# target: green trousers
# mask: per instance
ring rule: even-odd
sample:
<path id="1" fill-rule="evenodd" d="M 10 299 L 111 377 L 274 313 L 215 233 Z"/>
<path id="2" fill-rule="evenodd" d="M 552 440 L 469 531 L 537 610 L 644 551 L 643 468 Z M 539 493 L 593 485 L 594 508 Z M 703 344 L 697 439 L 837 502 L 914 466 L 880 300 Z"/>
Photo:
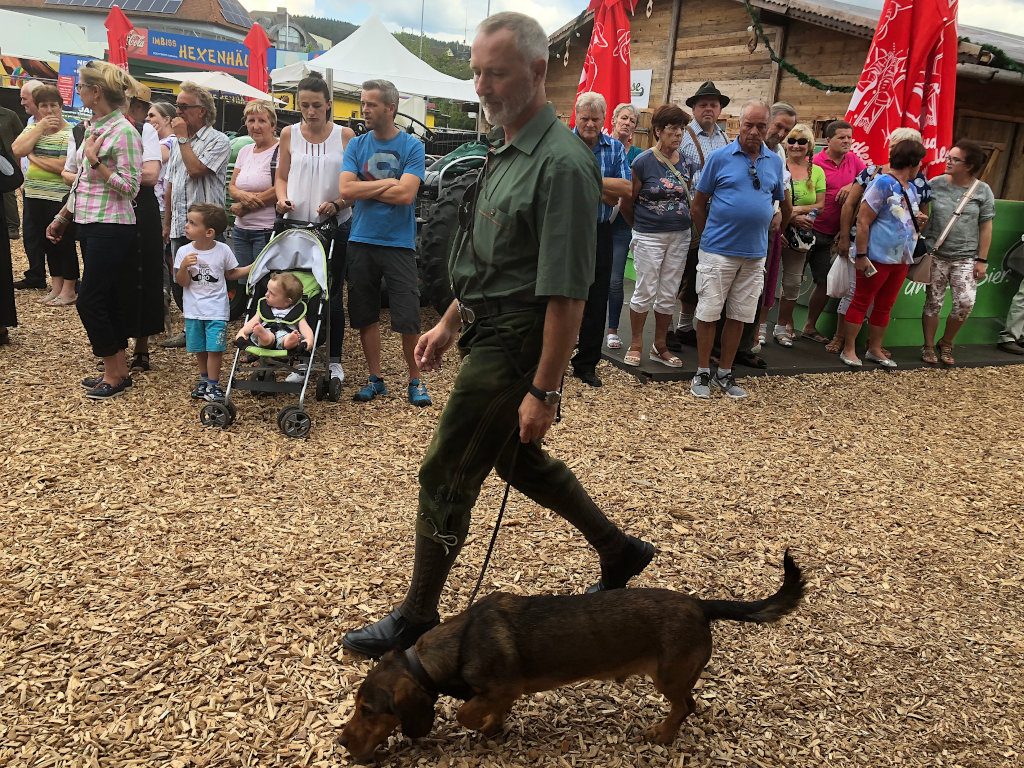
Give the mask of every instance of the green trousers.
<path id="1" fill-rule="evenodd" d="M 561 515 L 580 530 L 599 550 L 608 545 L 618 546 L 623 539 L 620 531 L 595 507 L 570 469 L 534 444 L 518 444 L 519 405 L 525 397 L 539 361 L 543 339 L 544 311 L 532 311 L 507 314 L 475 322 L 459 341 L 466 355 L 419 472 L 420 485 L 417 532 L 448 548 L 462 543 L 468 533 L 472 510 L 485 477 L 494 469 L 524 495 Z"/>

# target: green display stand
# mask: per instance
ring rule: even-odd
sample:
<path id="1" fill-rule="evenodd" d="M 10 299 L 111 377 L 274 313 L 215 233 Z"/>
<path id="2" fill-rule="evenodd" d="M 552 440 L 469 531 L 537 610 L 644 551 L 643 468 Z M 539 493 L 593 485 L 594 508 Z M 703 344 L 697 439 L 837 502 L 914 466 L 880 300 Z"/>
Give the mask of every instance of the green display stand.
<path id="1" fill-rule="evenodd" d="M 986 278 L 979 284 L 975 308 L 956 338 L 958 344 L 996 344 L 1011 300 L 1019 287 L 1020 277 L 1002 266 L 1004 253 L 1024 235 L 1024 202 L 997 200 L 992 242 Z M 921 319 L 925 298 L 926 285 L 905 282 L 892 312 L 891 322 L 884 340 L 886 346 L 896 347 L 919 346 L 923 343 Z M 835 330 L 837 301 L 831 300 L 816 325 L 821 333 L 831 336 Z M 806 315 L 806 304 L 813 286 L 806 273 L 795 318 L 797 328 L 801 328 Z M 940 317 L 940 334 L 952 302 L 948 290 Z"/>

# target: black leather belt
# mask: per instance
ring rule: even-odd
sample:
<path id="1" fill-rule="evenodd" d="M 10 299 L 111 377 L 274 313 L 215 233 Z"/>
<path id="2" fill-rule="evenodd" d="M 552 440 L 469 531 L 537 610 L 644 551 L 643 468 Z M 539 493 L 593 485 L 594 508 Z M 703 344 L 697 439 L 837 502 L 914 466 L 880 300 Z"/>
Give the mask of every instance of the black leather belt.
<path id="1" fill-rule="evenodd" d="M 481 320 L 501 315 L 530 311 L 543 311 L 546 307 L 546 301 L 527 301 L 505 298 L 499 298 L 477 303 L 459 301 L 459 313 L 463 324 L 468 325 Z"/>

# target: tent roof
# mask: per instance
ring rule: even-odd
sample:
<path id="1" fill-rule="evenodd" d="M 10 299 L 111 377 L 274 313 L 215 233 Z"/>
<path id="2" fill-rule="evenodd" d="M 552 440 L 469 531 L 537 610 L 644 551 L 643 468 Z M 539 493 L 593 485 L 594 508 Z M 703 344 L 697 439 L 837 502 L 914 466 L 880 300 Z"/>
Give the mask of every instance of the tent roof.
<path id="1" fill-rule="evenodd" d="M 442 98 L 475 103 L 479 102 L 472 80 L 461 80 L 437 71 L 410 52 L 388 31 L 377 17 L 373 16 L 347 38 L 311 61 L 299 62 L 273 70 L 270 75 L 275 88 L 295 84 L 310 71 L 324 73 L 331 68 L 335 86 L 358 91 L 361 83 L 370 79 L 385 79 L 391 81 L 402 94 Z"/>
<path id="2" fill-rule="evenodd" d="M 201 71 L 189 70 L 187 71 L 159 72 L 149 72 L 146 76 L 177 82 L 193 82 L 211 91 L 242 96 L 269 101 L 275 101 L 270 95 L 222 71 Z"/>
<path id="3" fill-rule="evenodd" d="M 77 25 L 32 15 L 0 9 L 0 50 L 4 55 L 44 61 L 56 61 L 60 53 L 75 54 L 103 58 L 106 48 L 106 42 L 89 42 L 83 29 Z"/>

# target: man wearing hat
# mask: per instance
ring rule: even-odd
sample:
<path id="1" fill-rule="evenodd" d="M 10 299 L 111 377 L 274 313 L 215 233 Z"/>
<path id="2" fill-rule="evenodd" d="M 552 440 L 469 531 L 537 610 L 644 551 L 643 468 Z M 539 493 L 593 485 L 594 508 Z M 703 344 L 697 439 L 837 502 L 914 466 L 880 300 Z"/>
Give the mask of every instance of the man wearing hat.
<path id="1" fill-rule="evenodd" d="M 717 122 L 723 108 L 730 104 L 730 98 L 721 93 L 712 81 L 705 81 L 685 103 L 693 112 L 693 119 L 685 128 L 679 152 L 691 173 L 691 188 L 695 188 L 707 157 L 714 151 L 729 145 L 729 138 Z M 681 351 L 683 343 L 696 346 L 696 334 L 693 324 L 693 315 L 697 306 L 696 283 L 696 272 L 699 237 L 693 236 L 691 240 L 680 288 L 681 310 L 677 329 L 667 335 L 667 347 L 673 351 Z"/>

